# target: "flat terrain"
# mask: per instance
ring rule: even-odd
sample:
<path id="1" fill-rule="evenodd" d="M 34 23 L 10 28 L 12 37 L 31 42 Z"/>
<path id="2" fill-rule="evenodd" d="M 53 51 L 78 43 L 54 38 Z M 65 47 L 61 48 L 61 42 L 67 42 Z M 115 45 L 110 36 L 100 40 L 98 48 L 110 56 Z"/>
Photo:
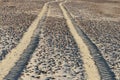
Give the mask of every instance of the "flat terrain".
<path id="1" fill-rule="evenodd" d="M 28 64 L 27 66 L 22 73 L 21 80 L 27 80 L 25 79 L 31 80 L 29 79 L 37 80 L 42 79 L 40 80 L 51 79 L 60 80 L 58 79 L 65 80 L 72 80 L 81 79 L 79 80 L 85 79 L 84 69 L 82 65 L 84 63 L 81 60 L 80 52 L 79 52 L 76 44 L 73 38 L 68 30 L 66 26 L 65 21 L 64 19 L 58 18 L 48 17 L 44 23 L 43 22 L 43 26 L 40 37 L 40 41 L 37 48 L 33 54 L 32 58 Z M 70 43 L 72 44 L 69 44 Z"/>
<path id="2" fill-rule="evenodd" d="M 0 0 L 0 80 L 120 80 L 120 0 Z"/>
<path id="3" fill-rule="evenodd" d="M 34 1 L 35 0 L 27 1 L 28 0 L 23 1 L 15 0 L 17 1 L 11 0 L 2 0 L 0 3 L 0 60 L 2 60 L 5 56 L 7 54 L 18 44 L 23 35 L 27 30 L 31 24 L 37 16 L 38 14 L 41 10 L 45 2 L 46 4 L 47 0 L 45 1 L 36 1 L 38 0 Z"/>
<path id="4" fill-rule="evenodd" d="M 120 78 L 120 69 L 119 71 L 120 65 L 120 46 L 120 2 L 119 0 L 113 1 L 108 0 L 110 1 L 99 0 L 101 1 L 93 0 L 86 0 L 78 1 L 79 0 L 72 2 L 67 2 L 65 5 L 68 10 L 70 13 L 72 17 L 73 17 L 77 24 L 85 33 L 92 41 L 92 42 L 96 44 L 96 45 L 100 51 L 102 55 L 107 62 L 111 69 L 115 74 L 117 79 L 119 80 Z"/>

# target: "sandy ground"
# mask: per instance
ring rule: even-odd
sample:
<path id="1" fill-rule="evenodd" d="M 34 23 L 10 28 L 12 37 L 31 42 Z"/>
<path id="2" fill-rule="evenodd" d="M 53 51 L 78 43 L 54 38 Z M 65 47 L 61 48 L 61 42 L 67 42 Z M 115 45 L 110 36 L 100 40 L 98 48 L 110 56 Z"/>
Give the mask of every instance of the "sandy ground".
<path id="1" fill-rule="evenodd" d="M 90 51 L 89 51 L 87 46 L 82 39 L 78 34 L 74 27 L 74 25 L 73 25 L 71 20 L 68 15 L 66 11 L 62 5 L 61 3 L 60 6 L 63 12 L 65 19 L 66 17 L 67 23 L 68 25 L 72 34 L 73 36 L 74 34 L 74 37 L 77 43 L 79 48 L 80 48 L 81 53 L 83 62 L 84 62 L 84 66 L 87 74 L 87 79 L 90 80 L 100 80 L 100 75 L 96 66 L 93 59 L 92 58 L 90 54 Z"/>
<path id="2" fill-rule="evenodd" d="M 21 80 L 57 80 L 86 80 L 85 77 L 86 74 L 85 73 L 84 75 L 85 71 L 83 67 L 83 63 L 80 56 L 80 52 L 74 39 L 73 38 L 73 34 L 72 36 L 69 30 L 69 29 L 66 24 L 66 20 L 62 17 L 64 17 L 60 8 L 59 5 L 56 6 L 57 3 L 51 3 L 48 11 L 46 20 L 40 23 L 40 24 L 44 24 L 41 27 L 40 41 L 38 45 L 38 46 L 34 52 L 30 60 L 26 66 L 21 74 L 20 79 Z M 51 11 L 56 10 L 56 9 L 58 10 L 53 12 Z M 61 15 L 61 17 L 55 17 L 58 16 Z M 57 12 L 58 11 L 60 12 Z"/>
<path id="3" fill-rule="evenodd" d="M 48 16 L 45 21 L 44 21 L 39 24 L 43 24 L 43 26 L 41 26 L 41 34 L 39 34 L 40 40 L 38 46 L 34 52 L 30 60 L 26 66 L 21 74 L 21 76 L 20 80 L 40 80 L 52 79 L 57 80 L 77 80 L 77 79 L 81 80 L 85 80 L 84 73 L 85 71 L 82 65 L 83 65 L 80 54 L 79 49 L 76 44 L 74 39 L 70 32 L 68 27 L 66 25 L 65 19 L 61 18 L 59 18 Z"/>
<path id="4" fill-rule="evenodd" d="M 34 31 L 36 28 L 38 23 L 44 14 L 47 10 L 47 4 L 45 4 L 42 10 L 38 16 L 35 20 L 31 25 L 27 32 L 26 32 L 20 42 L 17 47 L 10 52 L 6 57 L 5 59 L 0 62 L 0 80 L 4 80 L 3 79 L 9 72 L 12 67 L 13 67 L 20 57 L 20 56 L 23 52 L 25 48 L 26 49 L 30 41 Z M 8 67 L 5 67 L 6 66 Z"/>
<path id="5" fill-rule="evenodd" d="M 47 16 L 49 16 L 58 18 L 62 18 L 63 16 L 63 15 L 60 9 L 58 9 L 59 7 L 58 8 L 59 2 L 55 2 L 50 4 L 49 3 L 49 8 Z"/>
<path id="6" fill-rule="evenodd" d="M 100 80 L 100 75 L 93 59 L 92 58 L 91 54 L 90 56 L 90 52 L 88 48 L 88 47 L 82 39 L 81 36 L 79 36 L 75 28 L 74 24 L 72 24 L 72 20 L 71 19 L 67 13 L 67 12 L 63 6 L 62 7 L 62 3 L 61 2 L 60 7 L 63 13 L 63 15 L 62 14 L 59 16 L 57 12 L 54 12 L 58 9 L 56 7 L 56 9 L 54 8 L 53 10 L 53 6 L 48 7 L 52 9 L 50 12 L 50 10 L 48 10 L 47 6 L 49 4 L 45 4 L 45 5 L 42 10 L 38 16 L 37 20 L 36 18 L 35 20 L 30 27 L 26 33 L 25 33 L 18 46 L 14 49 L 7 55 L 5 59 L 0 62 L 0 80 L 4 80 L 2 79 L 8 74 L 12 67 L 13 67 L 20 57 L 20 56 L 30 43 L 32 35 L 33 35 L 33 33 L 37 26 L 39 21 L 41 20 L 42 16 L 44 16 L 45 12 L 47 12 L 47 9 L 48 11 L 48 15 L 46 16 L 50 16 L 52 14 L 56 14 L 51 16 L 58 17 L 59 17 L 63 16 L 64 14 L 64 17 L 66 20 L 68 26 L 70 30 L 70 31 L 72 34 L 81 52 L 80 54 L 82 57 L 82 58 L 84 65 L 83 65 L 87 74 L 86 77 L 87 75 L 87 80 Z M 105 12 L 106 14 L 110 12 L 110 9 L 108 12 L 102 11 Z M 45 78 L 44 74 L 43 77 L 42 75 L 43 79 Z M 58 73 L 58 75 L 61 74 L 63 73 Z M 32 62 L 34 63 L 33 60 Z M 35 58 L 37 58 L 36 56 Z M 25 79 L 27 80 L 27 78 Z M 6 66 L 8 67 L 5 67 Z"/>
<path id="7" fill-rule="evenodd" d="M 110 2 L 114 0 L 110 0 L 105 2 L 104 1 L 106 0 L 102 0 L 103 2 L 94 2 L 100 0 L 85 0 L 87 1 L 70 2 L 65 5 L 68 10 L 72 15 L 72 16 L 75 20 L 78 25 L 89 38 L 98 48 L 103 57 L 106 61 L 108 65 L 111 68 L 109 69 L 112 73 L 113 72 L 114 77 L 118 80 L 120 79 L 120 54 L 119 56 L 120 50 L 119 52 L 120 46 L 119 46 L 120 41 L 119 37 L 120 27 L 120 7 L 119 3 L 120 4 L 119 0 L 115 0 L 117 3 L 115 2 Z M 70 3 L 70 6 L 69 4 Z"/>

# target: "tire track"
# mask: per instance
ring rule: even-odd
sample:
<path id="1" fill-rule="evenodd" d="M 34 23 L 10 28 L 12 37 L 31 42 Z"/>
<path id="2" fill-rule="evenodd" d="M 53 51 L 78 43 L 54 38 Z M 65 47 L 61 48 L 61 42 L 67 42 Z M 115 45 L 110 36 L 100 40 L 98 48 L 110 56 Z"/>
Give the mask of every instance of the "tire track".
<path id="1" fill-rule="evenodd" d="M 78 25 L 72 16 L 69 12 L 69 10 L 67 10 L 66 6 L 65 8 L 68 13 L 68 14 L 70 17 L 72 21 L 75 26 L 74 26 L 80 37 L 81 35 L 82 37 L 82 38 L 88 47 L 91 55 L 93 59 L 94 60 L 99 72 L 101 79 L 102 80 L 116 80 L 115 77 L 115 75 L 111 70 L 105 59 L 104 59 L 96 45 L 90 40 L 86 34 L 86 33 L 83 32 L 80 28 L 81 25 Z"/>
<path id="2" fill-rule="evenodd" d="M 39 36 L 40 38 L 40 40 L 38 46 L 35 50 L 30 60 L 26 66 L 21 74 L 20 78 L 18 79 L 23 80 L 86 80 L 85 77 L 85 71 L 83 65 L 82 67 L 83 61 L 82 63 L 80 52 L 78 47 L 73 37 L 70 32 L 68 27 L 67 26 L 66 21 L 63 17 L 63 15 L 61 18 L 57 18 L 56 15 L 58 15 L 62 14 L 62 12 L 60 8 L 58 3 L 51 3 L 53 4 L 49 4 L 49 6 L 54 6 L 53 7 L 52 9 L 49 7 L 48 12 L 53 10 L 56 9 L 58 14 L 54 13 L 55 14 L 53 17 L 53 13 L 46 13 L 48 14 L 41 28 L 42 30 Z M 55 5 L 56 4 L 58 5 Z"/>
<path id="3" fill-rule="evenodd" d="M 69 28 L 72 34 L 75 39 L 78 46 L 80 48 L 82 59 L 84 63 L 84 65 L 83 65 L 86 71 L 87 75 L 87 80 L 100 80 L 100 75 L 96 65 L 95 64 L 94 59 L 93 61 L 91 54 L 90 56 L 90 52 L 87 45 L 86 45 L 81 36 L 80 37 L 76 30 L 73 23 L 72 22 L 72 21 L 64 7 L 61 5 L 64 3 L 60 3 L 60 7 L 62 11 L 64 16 L 67 21 L 66 21 Z"/>
<path id="4" fill-rule="evenodd" d="M 35 30 L 36 29 L 39 22 L 43 17 L 45 13 L 47 10 L 47 6 L 49 2 L 48 3 L 45 3 L 44 7 L 43 5 L 43 8 L 38 16 L 31 25 L 28 30 L 24 35 L 20 42 L 17 46 L 17 47 L 12 50 L 5 58 L 5 59 L 0 62 L 0 80 L 4 80 L 3 79 L 9 72 L 16 64 L 17 61 L 19 60 L 25 49 L 27 49 L 28 45 L 29 45 L 31 40 L 33 39 L 31 38 Z"/>
<path id="5" fill-rule="evenodd" d="M 116 80 L 115 77 L 114 73 L 112 72 L 111 72 L 110 68 L 104 59 L 97 47 L 93 42 L 92 44 L 92 42 L 87 36 L 80 28 L 78 24 L 77 26 L 77 24 L 73 18 L 72 19 L 71 14 L 68 13 L 69 11 L 68 12 L 65 6 L 65 9 L 69 17 L 71 18 L 71 21 L 74 26 L 76 30 L 79 35 L 80 37 L 81 35 L 81 37 L 84 41 L 84 42 L 87 46 L 89 50 L 93 60 L 94 60 L 95 63 L 98 69 L 100 76 L 101 80 Z"/>

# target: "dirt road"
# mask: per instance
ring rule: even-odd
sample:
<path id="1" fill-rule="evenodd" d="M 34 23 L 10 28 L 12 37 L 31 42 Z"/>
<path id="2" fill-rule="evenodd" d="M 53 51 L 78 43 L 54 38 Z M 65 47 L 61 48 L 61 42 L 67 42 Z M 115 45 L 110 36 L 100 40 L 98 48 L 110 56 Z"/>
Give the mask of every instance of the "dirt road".
<path id="1" fill-rule="evenodd" d="M 65 2 L 59 3 L 61 2 L 49 2 L 44 5 L 44 6 L 42 10 L 38 16 L 35 20 L 31 25 L 27 32 L 24 35 L 17 47 L 11 51 L 12 52 L 8 54 L 5 59 L 0 62 L 0 80 L 9 80 L 7 79 L 13 80 L 17 80 L 13 77 L 19 76 L 20 78 L 18 79 L 23 80 L 49 80 L 53 79 L 66 80 L 101 80 L 101 73 L 96 64 L 94 60 L 90 50 L 88 46 L 83 39 L 81 35 L 79 35 L 72 20 L 72 18 L 68 13 L 68 11 L 64 8 L 63 3 Z M 36 49 L 32 49 L 32 41 L 32 37 L 37 37 L 39 39 L 37 43 L 37 47 L 34 48 Z M 31 56 L 30 60 L 28 59 L 27 58 L 25 62 L 21 59 L 24 59 L 29 57 Z M 26 56 L 25 56 L 21 54 L 25 54 L 23 53 L 30 54 Z M 18 68 L 22 65 L 26 67 L 22 68 Z M 23 64 L 19 65 L 19 62 L 23 62 Z M 17 72 L 20 72 L 21 74 L 16 75 Z M 37 28 L 38 32 L 34 32 Z M 42 21 L 40 21 L 44 18 L 46 18 Z M 38 35 L 34 36 L 34 33 Z M 102 79 L 107 80 L 107 79 L 102 78 Z M 34 44 L 34 39 L 33 42 Z M 21 69 L 19 70 L 16 69 Z"/>

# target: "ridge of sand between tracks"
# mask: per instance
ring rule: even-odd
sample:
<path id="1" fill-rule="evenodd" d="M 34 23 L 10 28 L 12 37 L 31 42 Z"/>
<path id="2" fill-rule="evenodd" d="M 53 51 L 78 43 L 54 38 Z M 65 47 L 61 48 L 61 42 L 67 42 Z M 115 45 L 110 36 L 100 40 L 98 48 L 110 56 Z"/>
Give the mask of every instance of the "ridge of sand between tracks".
<path id="1" fill-rule="evenodd" d="M 82 39 L 81 36 L 79 36 L 75 28 L 74 29 L 74 25 L 72 23 L 71 19 L 68 15 L 66 10 L 65 9 L 62 5 L 64 3 L 61 3 L 59 4 L 62 11 L 65 19 L 66 19 L 67 24 L 70 30 L 70 31 L 72 34 L 79 48 L 80 48 L 82 59 L 84 63 L 84 65 L 83 65 L 85 69 L 87 76 L 87 80 L 100 80 L 100 75 L 98 70 L 93 59 L 92 60 L 92 55 L 91 57 L 90 52 L 87 46 Z"/>
<path id="2" fill-rule="evenodd" d="M 27 47 L 29 44 L 31 40 L 31 38 L 35 29 L 37 28 L 37 25 L 42 18 L 42 17 L 47 10 L 47 6 L 49 2 L 45 3 L 45 4 L 40 12 L 40 14 L 38 14 L 38 16 L 33 22 L 27 31 L 26 33 L 25 31 L 25 35 L 24 33 L 22 40 L 21 38 L 19 45 L 18 43 L 17 47 L 13 48 L 15 49 L 12 49 L 10 53 L 9 52 L 7 56 L 6 54 L 5 60 L 4 58 L 0 63 L 0 80 L 4 80 L 2 79 L 8 74 L 11 69 L 19 59 L 20 57 L 20 56 Z"/>

